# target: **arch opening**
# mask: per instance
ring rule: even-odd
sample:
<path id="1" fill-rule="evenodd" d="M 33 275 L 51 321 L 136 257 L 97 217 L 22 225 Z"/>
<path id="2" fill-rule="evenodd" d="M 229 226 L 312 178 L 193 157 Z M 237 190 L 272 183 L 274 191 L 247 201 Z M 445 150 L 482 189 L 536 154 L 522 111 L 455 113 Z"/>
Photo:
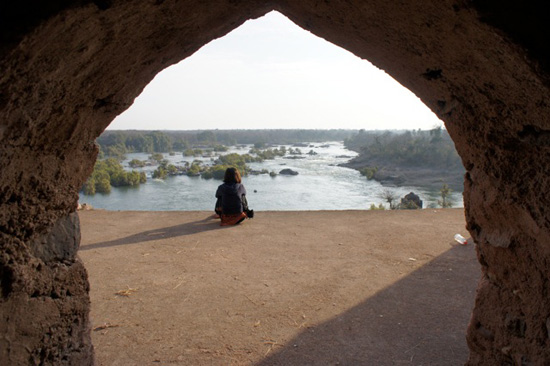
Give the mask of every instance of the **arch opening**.
<path id="1" fill-rule="evenodd" d="M 376 181 L 393 184 L 392 191 L 400 198 L 413 191 L 425 202 L 424 207 L 436 206 L 442 184 L 451 184 L 455 207 L 462 207 L 462 177 L 464 172 L 453 145 L 444 130 L 440 144 L 435 142 L 432 130 L 442 123 L 419 99 L 382 71 L 344 50 L 306 32 L 279 13 L 271 12 L 265 16 L 247 23 L 220 39 L 213 41 L 185 60 L 159 73 L 128 110 L 118 116 L 98 140 L 104 155 L 130 153 L 123 165 L 136 158 L 149 166 L 135 169 L 147 172 L 146 194 L 140 190 L 112 189 L 109 195 L 80 196 L 80 201 L 99 208 L 135 210 L 194 209 L 211 210 L 211 190 L 215 190 L 215 184 L 205 179 L 186 179 L 186 168 L 198 158 L 202 169 L 209 167 L 214 156 L 229 154 L 209 150 L 208 146 L 228 145 L 232 153 L 250 154 L 248 145 L 265 143 L 275 148 L 283 146 L 288 150 L 300 143 L 301 156 L 288 155 L 280 159 L 249 163 L 253 173 L 266 170 L 276 175 L 286 165 L 300 174 L 293 186 L 299 192 L 300 186 L 309 187 L 308 199 L 303 195 L 273 199 L 262 194 L 278 187 L 283 181 L 254 175 L 249 177 L 251 188 L 257 190 L 261 210 L 363 209 L 386 202 L 381 196 L 383 188 Z M 415 156 L 407 158 L 408 163 L 384 157 L 377 161 L 349 163 L 356 169 L 378 166 L 376 178 L 366 182 L 358 173 L 337 167 L 346 162 L 346 157 L 354 156 L 378 133 L 377 140 L 390 150 L 384 156 L 401 154 L 405 143 Z M 165 184 L 156 186 L 160 195 L 170 186 L 194 186 L 197 193 L 181 196 L 179 200 L 165 203 L 155 198 L 152 176 L 159 164 L 147 160 L 155 147 L 172 166 L 174 179 L 164 180 Z M 318 148 L 327 141 L 349 139 L 354 151 L 345 150 L 335 145 L 333 149 Z M 206 151 L 193 157 L 182 155 L 188 148 Z M 319 177 L 323 170 L 332 183 L 320 185 Z M 399 137 L 372 131 L 388 129 L 396 134 L 409 134 Z M 194 128 L 213 131 L 201 133 L 177 131 Z M 430 156 L 445 154 L 449 157 L 426 162 Z M 270 131 L 266 129 L 295 129 L 301 132 Z M 167 143 L 153 145 L 147 141 L 160 139 Z M 368 129 L 367 135 L 356 136 L 357 131 Z M 187 200 L 202 201 L 198 205 L 186 204 Z M 128 132 L 123 130 L 150 130 Z"/>

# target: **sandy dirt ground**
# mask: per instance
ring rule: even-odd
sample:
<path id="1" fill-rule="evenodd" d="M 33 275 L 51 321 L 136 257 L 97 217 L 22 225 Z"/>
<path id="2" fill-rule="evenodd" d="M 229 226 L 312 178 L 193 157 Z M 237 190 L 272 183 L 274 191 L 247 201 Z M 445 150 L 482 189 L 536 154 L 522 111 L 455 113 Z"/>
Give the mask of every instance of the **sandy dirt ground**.
<path id="1" fill-rule="evenodd" d="M 81 212 L 82 242 L 79 254 L 89 272 L 92 308 L 91 315 L 92 334 L 98 365 L 387 365 L 463 365 L 468 356 L 465 334 L 474 300 L 481 267 L 476 260 L 474 244 L 462 246 L 452 242 L 455 232 L 467 236 L 463 209 L 427 210 L 416 211 L 257 212 L 255 218 L 235 227 L 220 227 L 208 212 L 117 212 L 96 210 Z"/>

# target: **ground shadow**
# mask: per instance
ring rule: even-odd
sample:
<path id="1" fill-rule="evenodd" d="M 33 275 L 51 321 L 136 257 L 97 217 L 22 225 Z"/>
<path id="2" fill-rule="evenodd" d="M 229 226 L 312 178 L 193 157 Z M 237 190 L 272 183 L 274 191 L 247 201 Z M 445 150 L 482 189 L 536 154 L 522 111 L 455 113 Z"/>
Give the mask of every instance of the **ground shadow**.
<path id="1" fill-rule="evenodd" d="M 176 237 L 185 236 L 208 231 L 229 228 L 220 226 L 220 221 L 216 220 L 211 217 L 205 219 L 164 228 L 146 231 L 118 239 L 90 244 L 80 247 L 80 251 L 102 248 L 139 243 Z"/>
<path id="2" fill-rule="evenodd" d="M 464 365 L 468 357 L 468 350 L 465 339 L 465 334 L 475 299 L 475 291 L 480 274 L 480 266 L 476 259 L 473 245 L 454 247 L 404 278 L 342 314 L 324 323 L 304 329 L 299 335 L 280 348 L 274 347 L 271 353 L 255 366 L 282 365 L 373 365 L 379 366 L 392 365 Z"/>

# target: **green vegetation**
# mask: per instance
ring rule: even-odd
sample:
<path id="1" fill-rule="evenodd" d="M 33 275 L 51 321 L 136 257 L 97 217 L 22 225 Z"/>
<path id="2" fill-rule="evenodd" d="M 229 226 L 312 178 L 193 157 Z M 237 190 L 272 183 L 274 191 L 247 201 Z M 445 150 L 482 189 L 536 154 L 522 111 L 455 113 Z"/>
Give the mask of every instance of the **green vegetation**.
<path id="1" fill-rule="evenodd" d="M 382 131 L 367 131 L 363 130 L 344 141 L 346 147 L 359 153 L 360 155 L 341 165 L 359 170 L 368 179 L 375 179 L 383 184 L 416 186 L 431 189 L 438 189 L 437 181 L 447 182 L 452 189 L 463 190 L 463 180 L 464 168 L 461 160 L 455 149 L 454 144 L 446 130 L 438 127 L 428 131 L 415 130 L 398 132 Z"/>
<path id="2" fill-rule="evenodd" d="M 375 179 L 373 178 L 378 170 L 378 167 L 364 167 L 366 168 L 359 169 L 359 172 L 369 180 Z"/>
<path id="3" fill-rule="evenodd" d="M 142 131 L 106 131 L 96 140 L 104 156 L 113 157 L 119 160 L 123 160 L 126 153 L 135 152 L 145 152 L 149 153 L 158 152 L 169 152 L 173 150 L 174 141 L 165 133 L 157 131 L 150 132 Z M 184 141 L 179 141 L 181 145 Z"/>
<path id="4" fill-rule="evenodd" d="M 107 157 L 113 158 L 119 161 L 125 160 L 126 159 L 126 155 L 124 155 L 128 152 L 125 146 L 121 145 L 104 146 L 100 145 L 99 148 L 99 154 L 98 158 L 103 160 L 106 156 Z"/>
<path id="5" fill-rule="evenodd" d="M 81 190 L 85 195 L 92 195 L 96 193 L 109 193 L 111 190 L 111 186 L 117 187 L 124 186 L 136 186 L 146 181 L 146 176 L 144 172 L 140 173 L 136 171 L 126 172 L 116 158 L 110 158 L 103 160 L 98 160 L 95 165 L 93 173 L 84 184 Z"/>
<path id="6" fill-rule="evenodd" d="M 406 165 L 410 167 L 429 167 L 462 168 L 462 163 L 454 147 L 454 144 L 447 132 L 440 127 L 427 131 L 406 131 L 402 133 L 380 132 L 377 131 L 369 132 L 362 130 L 354 136 L 344 141 L 345 146 L 349 149 L 359 152 L 363 157 L 367 157 L 371 162 L 382 162 L 377 166 L 390 165 Z"/>
<path id="7" fill-rule="evenodd" d="M 203 154 L 204 153 L 202 149 L 187 149 L 183 152 L 183 156 L 202 156 Z"/>
<path id="8" fill-rule="evenodd" d="M 222 180 L 226 169 L 230 167 L 234 167 L 238 169 L 241 175 L 245 176 L 250 173 L 250 169 L 247 164 L 258 159 L 248 154 L 240 155 L 241 154 L 231 153 L 233 154 L 222 155 L 215 161 L 213 166 L 204 165 L 201 160 L 194 160 L 191 164 L 187 163 L 183 166 L 176 166 L 172 164 L 169 164 L 167 160 L 163 160 L 158 167 L 153 173 L 152 177 L 156 179 L 165 179 L 170 176 L 179 175 L 186 175 L 192 177 L 200 176 L 204 179 L 215 179 Z M 265 171 L 266 175 L 269 172 Z"/>
<path id="9" fill-rule="evenodd" d="M 383 204 L 379 204 L 377 207 L 375 204 L 371 204 L 370 208 L 368 209 L 373 210 L 384 210 L 386 209 L 384 205 Z"/>
<path id="10" fill-rule="evenodd" d="M 285 146 L 282 146 L 279 148 L 272 149 L 270 148 L 263 150 L 255 147 L 249 150 L 249 153 L 257 156 L 257 159 L 256 159 L 252 161 L 256 161 L 260 162 L 264 160 L 271 160 L 276 158 L 277 157 L 281 157 L 286 155 L 287 151 Z"/>
<path id="11" fill-rule="evenodd" d="M 168 174 L 167 170 L 163 167 L 158 167 L 154 172 L 153 170 L 152 177 L 154 179 L 166 179 L 168 175 Z"/>
<path id="12" fill-rule="evenodd" d="M 132 168 L 140 168 L 145 166 L 147 162 L 136 159 L 132 159 L 129 163 L 129 166 Z"/>
<path id="13" fill-rule="evenodd" d="M 160 163 L 164 158 L 163 154 L 159 153 L 154 153 L 149 156 L 149 160 L 152 160 L 158 162 L 156 163 Z"/>
<path id="14" fill-rule="evenodd" d="M 159 167 L 155 170 L 153 171 L 152 176 L 153 179 L 165 179 L 169 176 L 183 174 L 184 170 L 184 168 L 182 167 L 178 167 L 172 164 L 169 164 L 169 161 L 164 159 L 160 163 Z"/>
<path id="15" fill-rule="evenodd" d="M 221 145 L 217 144 L 219 145 L 214 145 L 213 147 L 213 151 L 218 152 L 224 152 L 228 151 L 228 147 L 223 145 Z"/>
<path id="16" fill-rule="evenodd" d="M 267 144 L 278 144 L 276 145 L 299 143 L 306 141 L 314 142 L 339 141 L 349 138 L 358 131 L 354 130 L 292 130 L 242 130 L 188 131 L 105 131 L 97 140 L 103 155 L 109 157 L 114 157 L 122 161 L 124 154 L 135 152 L 153 153 L 154 152 L 167 153 L 174 151 L 182 152 L 188 149 L 203 149 L 208 148 L 218 152 L 227 152 L 226 146 L 234 146 L 238 144 L 254 144 L 256 148 L 261 149 L 265 148 Z"/>
<path id="17" fill-rule="evenodd" d="M 201 172 L 202 168 L 201 169 L 201 164 L 197 162 L 193 162 L 189 168 L 188 169 L 186 173 L 189 176 L 199 176 Z"/>
<path id="18" fill-rule="evenodd" d="M 238 169 L 241 175 L 246 176 L 250 172 L 250 168 L 248 167 L 247 163 L 255 161 L 255 158 L 248 154 L 241 155 L 236 153 L 225 155 L 220 156 L 216 162 L 215 161 L 215 166 L 218 166 L 217 170 L 221 170 L 225 171 L 225 169 L 230 167 L 234 167 Z M 213 177 L 216 179 L 216 176 Z"/>
<path id="19" fill-rule="evenodd" d="M 450 208 L 454 205 L 451 199 L 451 190 L 447 184 L 443 184 L 443 186 L 440 192 L 442 200 L 438 200 L 438 204 L 443 208 Z"/>
<path id="20" fill-rule="evenodd" d="M 225 173 L 226 167 L 221 165 L 215 165 L 207 169 L 201 174 L 201 178 L 206 179 L 210 179 L 223 180 Z"/>

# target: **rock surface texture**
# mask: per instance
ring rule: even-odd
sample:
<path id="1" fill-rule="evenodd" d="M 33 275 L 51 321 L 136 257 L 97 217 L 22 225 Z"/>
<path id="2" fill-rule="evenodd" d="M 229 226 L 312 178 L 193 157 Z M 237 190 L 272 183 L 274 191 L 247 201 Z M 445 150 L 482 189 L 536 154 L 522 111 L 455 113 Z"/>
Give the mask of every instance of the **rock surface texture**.
<path id="1" fill-rule="evenodd" d="M 469 365 L 550 365 L 550 246 L 550 197 L 550 138 L 549 47 L 544 36 L 549 18 L 542 9 L 509 1 L 411 1 L 398 3 L 378 0 L 360 1 L 215 0 L 210 2 L 155 0 L 132 2 L 119 0 L 67 1 L 51 2 L 10 2 L 0 5 L 0 141 L 0 364 L 86 365 L 94 363 L 88 325 L 89 302 L 87 273 L 75 254 L 79 240 L 79 224 L 74 215 L 80 186 L 91 172 L 98 151 L 93 141 L 117 115 L 126 109 L 159 71 L 185 58 L 211 40 L 224 35 L 248 19 L 258 17 L 273 9 L 282 12 L 298 25 L 374 63 L 412 91 L 445 122 L 466 168 L 464 197 L 468 228 L 477 244 L 479 259 L 483 268 L 476 305 L 468 332 L 470 352 Z"/>

